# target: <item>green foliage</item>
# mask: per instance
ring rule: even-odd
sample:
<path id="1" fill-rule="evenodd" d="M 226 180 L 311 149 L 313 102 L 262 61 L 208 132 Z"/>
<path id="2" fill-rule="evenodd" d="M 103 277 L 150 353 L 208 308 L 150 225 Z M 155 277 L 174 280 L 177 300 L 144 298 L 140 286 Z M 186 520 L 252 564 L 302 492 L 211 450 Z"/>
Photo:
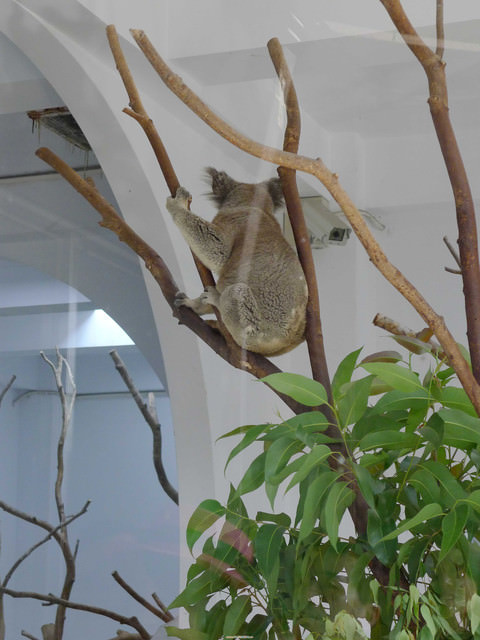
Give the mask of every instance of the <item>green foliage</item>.
<path id="1" fill-rule="evenodd" d="M 254 450 L 249 466 L 224 505 L 215 500 L 204 500 L 192 515 L 187 528 L 187 543 L 195 558 L 188 575 L 186 587 L 170 606 L 185 608 L 189 615 L 189 629 L 169 628 L 170 637 L 214 639 L 238 635 L 260 640 L 360 640 L 367 637 L 359 621 L 369 621 L 371 638 L 390 640 L 480 639 L 480 421 L 463 389 L 457 387 L 451 370 L 433 356 L 431 369 L 423 377 L 395 351 L 376 354 L 359 363 L 360 349 L 348 355 L 339 366 L 332 383 L 333 400 L 330 407 L 338 426 L 336 438 L 321 410 L 328 402 L 325 390 L 318 382 L 294 374 L 273 374 L 263 382 L 305 405 L 306 412 L 276 423 L 240 427 L 222 437 L 239 437 L 227 460 L 228 466 L 242 450 Z M 366 530 L 345 538 L 346 523 L 358 492 L 368 506 Z M 262 487 L 272 510 L 248 514 L 243 496 Z M 277 513 L 274 506 L 279 493 L 295 492 L 296 514 Z M 390 584 L 380 586 L 369 567 L 374 557 L 389 570 Z"/>

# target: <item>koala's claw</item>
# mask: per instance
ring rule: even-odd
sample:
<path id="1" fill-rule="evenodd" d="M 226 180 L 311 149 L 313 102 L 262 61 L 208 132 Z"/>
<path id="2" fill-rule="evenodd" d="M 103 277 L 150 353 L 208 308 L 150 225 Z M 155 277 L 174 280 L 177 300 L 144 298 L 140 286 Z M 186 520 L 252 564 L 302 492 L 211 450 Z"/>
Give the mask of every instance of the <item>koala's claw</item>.
<path id="1" fill-rule="evenodd" d="M 176 295 L 174 301 L 174 306 L 178 308 L 185 305 L 188 298 L 188 296 L 184 293 L 179 291 Z"/>

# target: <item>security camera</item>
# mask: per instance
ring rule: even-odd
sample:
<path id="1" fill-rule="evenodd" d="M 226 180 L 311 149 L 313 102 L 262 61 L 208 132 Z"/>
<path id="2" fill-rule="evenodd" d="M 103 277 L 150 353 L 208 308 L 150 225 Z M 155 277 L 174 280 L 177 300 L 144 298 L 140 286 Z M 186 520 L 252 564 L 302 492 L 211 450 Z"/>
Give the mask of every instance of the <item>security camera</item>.
<path id="1" fill-rule="evenodd" d="M 320 195 L 318 196 L 301 198 L 302 206 L 307 226 L 311 236 L 311 242 L 312 248 L 324 248 L 330 245 L 342 246 L 346 244 L 351 233 L 351 227 L 342 220 L 337 213 L 331 211 L 327 199 Z"/>

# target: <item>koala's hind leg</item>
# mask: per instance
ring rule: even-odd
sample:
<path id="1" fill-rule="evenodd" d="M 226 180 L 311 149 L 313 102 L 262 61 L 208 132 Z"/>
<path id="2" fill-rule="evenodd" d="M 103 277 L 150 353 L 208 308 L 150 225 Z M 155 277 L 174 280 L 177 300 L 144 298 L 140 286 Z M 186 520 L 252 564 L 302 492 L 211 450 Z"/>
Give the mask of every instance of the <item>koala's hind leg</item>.
<path id="1" fill-rule="evenodd" d="M 260 315 L 258 308 L 257 302 L 250 287 L 244 283 L 236 283 L 225 288 L 220 295 L 215 306 L 218 306 L 222 320 L 232 335 L 237 344 L 248 348 L 250 338 L 259 332 L 258 322 Z"/>
<path id="2" fill-rule="evenodd" d="M 206 298 L 206 293 L 205 292 L 196 298 L 193 299 L 188 297 L 185 293 L 179 291 L 176 295 L 174 303 L 176 307 L 185 306 L 190 308 L 194 310 L 198 315 L 202 315 L 214 313 L 214 309 L 213 307 Z"/>
<path id="3" fill-rule="evenodd" d="M 230 255 L 230 248 L 224 234 L 213 224 L 198 216 L 188 209 L 191 198 L 190 194 L 185 188 L 179 187 L 174 198 L 167 198 L 166 206 L 176 224 L 192 250 L 204 265 L 211 270 L 219 272 Z"/>

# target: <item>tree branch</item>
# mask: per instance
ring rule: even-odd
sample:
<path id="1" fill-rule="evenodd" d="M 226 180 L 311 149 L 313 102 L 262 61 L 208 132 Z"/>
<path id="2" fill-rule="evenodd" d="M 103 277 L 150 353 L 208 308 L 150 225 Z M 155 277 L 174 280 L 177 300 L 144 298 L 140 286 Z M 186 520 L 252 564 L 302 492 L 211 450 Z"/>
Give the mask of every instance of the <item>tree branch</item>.
<path id="1" fill-rule="evenodd" d="M 162 460 L 162 441 L 161 428 L 155 408 L 154 402 L 145 404 L 131 377 L 128 372 L 124 363 L 116 350 L 111 350 L 110 355 L 115 364 L 115 367 L 120 375 L 152 432 L 153 440 L 153 461 L 159 482 L 168 497 L 178 505 L 178 492 L 171 484 L 168 479 Z"/>
<path id="2" fill-rule="evenodd" d="M 180 184 L 165 147 L 152 120 L 145 109 L 142 102 L 134 80 L 122 51 L 115 25 L 108 25 L 106 31 L 111 51 L 118 71 L 128 95 L 131 109 L 125 108 L 123 112 L 135 119 L 142 127 L 150 143 L 158 162 L 171 195 L 174 196 Z M 212 274 L 192 252 L 193 258 L 203 286 L 214 286 L 215 282 Z"/>
<path id="3" fill-rule="evenodd" d="M 51 368 L 54 374 L 58 394 L 60 399 L 62 411 L 62 424 L 57 446 L 57 475 L 55 483 L 55 500 L 60 524 L 62 525 L 58 538 L 65 562 L 65 576 L 61 594 L 62 599 L 68 600 L 72 590 L 76 573 L 75 563 L 76 549 L 73 553 L 69 542 L 67 529 L 65 525 L 66 519 L 62 493 L 62 489 L 64 473 L 64 446 L 71 420 L 76 394 L 76 388 L 70 366 L 57 347 L 56 351 L 57 361 L 55 365 L 41 350 L 40 355 Z M 61 605 L 57 608 L 55 620 L 55 640 L 62 640 L 66 614 L 66 608 Z M 66 385 L 71 389 L 66 391 L 63 381 L 64 371 L 65 373 Z"/>
<path id="4" fill-rule="evenodd" d="M 387 280 L 406 298 L 433 331 L 445 352 L 450 364 L 457 374 L 467 394 L 480 416 L 480 388 L 457 344 L 441 316 L 436 313 L 419 292 L 388 259 L 368 228 L 360 213 L 348 195 L 341 186 L 337 175 L 331 172 L 320 159 L 314 159 L 273 148 L 257 142 L 241 134 L 215 114 L 168 66 L 158 54 L 142 30 L 131 30 L 132 35 L 147 58 L 169 89 L 178 97 L 200 118 L 214 130 L 237 147 L 254 156 L 288 168 L 300 170 L 315 176 L 319 179 L 342 209 L 355 233 L 367 252 L 372 262 Z M 475 297 L 480 297 L 480 283 Z"/>
<path id="5" fill-rule="evenodd" d="M 410 49 L 420 62 L 427 76 L 429 88 L 429 103 L 431 115 L 449 177 L 454 197 L 456 208 L 461 266 L 466 313 L 467 333 L 473 373 L 477 382 L 480 382 L 480 273 L 479 256 L 474 204 L 468 179 L 456 138 L 449 116 L 447 87 L 445 73 L 445 62 L 424 43 L 410 22 L 399 0 L 381 0 L 392 21 Z M 438 25 L 442 15 L 442 2 L 437 2 L 437 34 L 441 31 Z M 478 413 L 479 405 L 472 400 Z"/>
<path id="6" fill-rule="evenodd" d="M 315 269 L 307 227 L 304 218 L 296 181 L 296 170 L 279 167 L 278 171 L 282 184 L 285 201 L 300 261 L 306 278 L 309 294 L 307 309 L 307 317 L 306 338 L 312 371 L 313 378 L 322 383 L 326 390 L 330 405 L 332 400 L 330 381 L 324 346 L 318 289 Z M 298 154 L 301 126 L 300 111 L 295 87 L 280 43 L 277 37 L 268 42 L 267 47 L 283 91 L 287 120 L 284 138 L 283 151 Z"/>
<path id="7" fill-rule="evenodd" d="M 0 394 L 0 405 L 3 400 L 6 394 L 16 380 L 16 375 L 12 375 L 9 381 L 3 389 Z"/>
<path id="8" fill-rule="evenodd" d="M 140 595 L 129 585 L 120 576 L 117 571 L 113 571 L 112 575 L 115 581 L 132 597 L 154 615 L 161 619 L 162 621 L 167 622 L 171 621 L 174 617 L 168 612 L 166 613 L 162 610 L 155 607 L 151 604 L 144 598 Z"/>
<path id="9" fill-rule="evenodd" d="M 135 616 L 130 617 L 124 616 L 115 612 L 102 608 L 74 602 L 61 598 L 55 596 L 51 594 L 41 594 L 36 592 L 18 591 L 0 587 L 0 592 L 14 598 L 39 600 L 49 604 L 96 614 L 109 618 L 123 625 L 130 626 L 138 632 L 142 640 L 151 640 L 151 636 L 141 624 Z"/>

